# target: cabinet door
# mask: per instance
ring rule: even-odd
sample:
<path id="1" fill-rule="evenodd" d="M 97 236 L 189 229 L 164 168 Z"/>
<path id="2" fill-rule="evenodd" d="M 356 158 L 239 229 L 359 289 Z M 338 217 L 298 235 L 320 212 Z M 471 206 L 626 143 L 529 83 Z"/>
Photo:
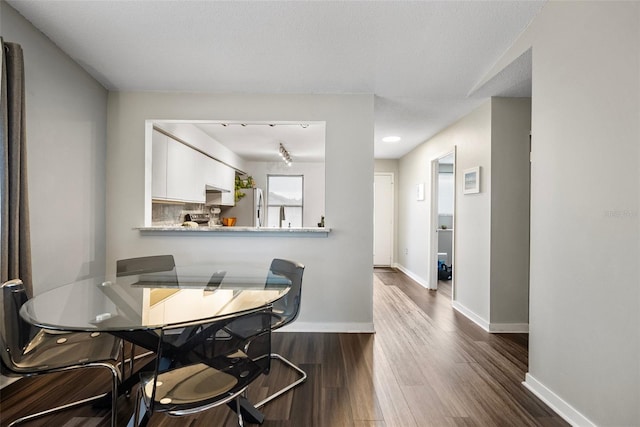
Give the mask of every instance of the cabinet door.
<path id="1" fill-rule="evenodd" d="M 205 165 L 204 171 L 205 183 L 208 185 L 219 188 L 222 188 L 222 167 L 223 165 L 219 162 L 209 157 L 205 157 L 204 165 Z"/>
<path id="2" fill-rule="evenodd" d="M 165 199 L 167 195 L 167 136 L 153 129 L 152 138 L 152 198 L 161 199 Z"/>
<path id="3" fill-rule="evenodd" d="M 167 161 L 167 198 L 169 199 L 201 203 L 205 203 L 204 161 L 205 156 L 193 149 L 171 138 L 168 138 Z"/>
<path id="4" fill-rule="evenodd" d="M 220 200 L 217 200 L 213 203 L 227 206 L 234 206 L 234 200 L 235 176 L 235 170 L 232 168 L 216 160 L 206 157 L 205 166 L 205 178 L 206 184 L 221 189 L 228 191 L 220 193 Z"/>
<path id="5" fill-rule="evenodd" d="M 222 172 L 223 174 L 222 178 L 223 188 L 231 191 L 222 193 L 221 205 L 228 206 L 235 206 L 235 201 L 234 197 L 235 193 L 235 170 L 232 168 L 225 165 L 221 165 L 225 167 Z"/>

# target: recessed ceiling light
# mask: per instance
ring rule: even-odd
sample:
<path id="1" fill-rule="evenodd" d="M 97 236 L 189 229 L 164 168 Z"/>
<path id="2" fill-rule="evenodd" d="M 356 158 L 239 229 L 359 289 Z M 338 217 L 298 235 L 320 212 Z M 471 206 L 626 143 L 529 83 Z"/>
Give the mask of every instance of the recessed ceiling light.
<path id="1" fill-rule="evenodd" d="M 381 141 L 386 142 L 398 142 L 402 139 L 398 136 L 388 136 L 381 139 L 383 140 Z"/>

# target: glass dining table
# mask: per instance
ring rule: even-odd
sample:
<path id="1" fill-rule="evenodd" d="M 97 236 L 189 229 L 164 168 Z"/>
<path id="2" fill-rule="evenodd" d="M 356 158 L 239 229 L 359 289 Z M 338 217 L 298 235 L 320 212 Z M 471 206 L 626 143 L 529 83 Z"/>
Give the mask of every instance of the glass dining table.
<path id="1" fill-rule="evenodd" d="M 36 326 L 49 329 L 71 331 L 97 331 L 118 334 L 132 332 L 131 339 L 135 342 L 135 332 L 153 330 L 190 321 L 209 320 L 217 317 L 259 308 L 285 297 L 292 283 L 285 277 L 270 273 L 269 267 L 247 263 L 229 263 L 221 264 L 211 263 L 207 264 L 177 265 L 173 270 L 120 276 L 115 274 L 101 277 L 94 277 L 69 283 L 44 292 L 30 299 L 23 306 L 20 313 L 25 320 Z M 136 343 L 150 349 L 145 342 Z"/>
<path id="2" fill-rule="evenodd" d="M 160 328 L 191 322 L 213 320 L 218 317 L 260 308 L 286 297 L 291 285 L 290 279 L 271 273 L 269 267 L 245 262 L 232 263 L 207 263 L 187 265 L 178 265 L 171 270 L 148 273 L 120 275 L 116 274 L 80 280 L 53 288 L 30 299 L 21 307 L 20 314 L 27 322 L 42 328 L 65 331 L 106 332 L 125 339 L 134 344 L 152 351 L 157 350 L 158 340 L 157 332 Z M 248 403 L 243 409 L 243 414 L 255 422 L 262 422 L 262 414 Z"/>

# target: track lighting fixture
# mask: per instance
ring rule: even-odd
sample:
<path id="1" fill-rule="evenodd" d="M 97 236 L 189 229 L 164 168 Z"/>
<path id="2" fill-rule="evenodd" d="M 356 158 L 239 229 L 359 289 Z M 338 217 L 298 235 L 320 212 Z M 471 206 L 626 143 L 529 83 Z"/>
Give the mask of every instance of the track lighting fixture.
<path id="1" fill-rule="evenodd" d="M 283 160 L 287 165 L 287 166 L 291 166 L 292 162 L 291 157 L 289 153 L 284 147 L 282 143 L 280 143 L 279 146 L 279 153 Z"/>
<path id="2" fill-rule="evenodd" d="M 306 129 L 311 125 L 308 123 L 219 123 L 221 126 L 226 127 L 230 126 L 237 125 L 244 127 L 253 126 L 267 126 L 271 127 L 284 126 L 299 126 L 304 129 Z"/>

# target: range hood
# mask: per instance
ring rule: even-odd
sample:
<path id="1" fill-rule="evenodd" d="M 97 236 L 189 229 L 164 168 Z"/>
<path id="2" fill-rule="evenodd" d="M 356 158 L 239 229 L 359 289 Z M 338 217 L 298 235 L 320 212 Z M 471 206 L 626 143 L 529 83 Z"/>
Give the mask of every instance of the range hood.
<path id="1" fill-rule="evenodd" d="M 212 185 L 207 184 L 206 186 L 205 184 L 205 190 L 208 194 L 208 192 L 217 193 L 230 193 L 231 191 L 232 190 L 222 188 Z"/>
<path id="2" fill-rule="evenodd" d="M 207 184 L 205 187 L 205 206 L 219 205 L 223 205 L 222 194 L 225 193 L 231 193 L 231 190 L 222 188 L 217 186 Z"/>

